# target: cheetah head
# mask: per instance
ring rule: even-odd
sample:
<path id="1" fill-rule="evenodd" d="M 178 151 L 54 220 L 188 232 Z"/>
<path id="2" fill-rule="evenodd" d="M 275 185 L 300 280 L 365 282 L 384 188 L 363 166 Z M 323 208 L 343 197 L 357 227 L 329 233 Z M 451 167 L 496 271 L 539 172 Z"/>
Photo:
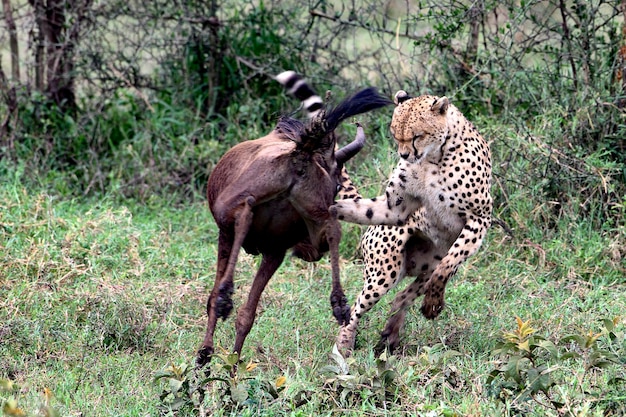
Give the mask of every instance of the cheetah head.
<path id="1" fill-rule="evenodd" d="M 451 103 L 447 97 L 439 97 L 426 95 L 412 98 L 405 91 L 401 90 L 395 94 L 394 101 L 396 105 L 390 127 L 391 133 L 398 146 L 398 152 L 401 157 L 410 162 L 415 162 L 425 159 L 437 162 L 441 156 L 441 149 L 448 135 L 447 113 Z"/>

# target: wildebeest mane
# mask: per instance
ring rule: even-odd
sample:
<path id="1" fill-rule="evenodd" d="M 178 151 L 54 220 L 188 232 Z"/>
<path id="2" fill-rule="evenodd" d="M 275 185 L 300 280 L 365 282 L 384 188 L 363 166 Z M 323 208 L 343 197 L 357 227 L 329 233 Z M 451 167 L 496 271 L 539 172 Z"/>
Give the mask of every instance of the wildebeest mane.
<path id="1" fill-rule="evenodd" d="M 301 140 L 301 136 L 305 129 L 305 124 L 299 120 L 289 116 L 282 116 L 278 121 L 275 129 L 281 137 L 299 143 Z"/>

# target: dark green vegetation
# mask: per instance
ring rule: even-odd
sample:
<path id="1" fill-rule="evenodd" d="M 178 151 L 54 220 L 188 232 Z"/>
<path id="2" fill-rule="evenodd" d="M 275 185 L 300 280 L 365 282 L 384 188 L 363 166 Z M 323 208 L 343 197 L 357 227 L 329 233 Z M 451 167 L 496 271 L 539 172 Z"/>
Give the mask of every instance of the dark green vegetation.
<path id="1" fill-rule="evenodd" d="M 178 10 L 168 2 L 122 8 L 116 3 L 74 16 L 73 24 L 88 15 L 74 57 L 76 106 L 57 103 L 52 91 L 31 89 L 14 78 L 0 84 L 0 362 L 0 406 L 4 415 L 131 416 L 161 415 L 439 415 L 624 416 L 626 393 L 626 182 L 624 94 L 619 75 L 622 18 L 613 1 L 525 2 L 471 2 L 483 8 L 438 2 L 384 7 L 357 1 L 358 10 L 323 3 L 239 6 L 188 2 Z M 416 307 L 408 319 L 402 350 L 376 358 L 372 351 L 386 317 L 388 302 L 383 301 L 362 322 L 354 357 L 346 360 L 332 352 L 337 326 L 329 307 L 330 275 L 327 259 L 313 265 L 289 258 L 268 285 L 235 378 L 229 372 L 237 358 L 228 354 L 234 340 L 233 319 L 219 325 L 215 341 L 225 350 L 213 360 L 211 375 L 193 372 L 193 360 L 205 329 L 205 302 L 215 273 L 217 231 L 203 198 L 203 187 L 214 163 L 232 144 L 267 133 L 277 116 L 297 106 L 268 75 L 292 68 L 306 74 L 319 90 L 331 89 L 336 98 L 371 83 L 392 96 L 400 87 L 412 93 L 446 94 L 475 124 L 493 147 L 495 222 L 482 249 L 459 272 L 447 288 L 447 307 L 435 322 L 423 320 Z M 347 167 L 364 195 L 378 195 L 397 158 L 387 131 L 391 109 L 363 117 L 368 145 Z M 342 275 L 350 302 L 361 288 L 361 267 L 355 250 L 361 228 L 345 224 L 342 245 Z M 145 48 L 167 45 L 144 72 L 138 55 L 114 49 L 114 38 L 134 32 Z M 259 259 L 242 254 L 236 276 L 235 306 L 240 306 Z M 223 24 L 214 27 L 205 17 L 215 13 Z M 354 137 L 354 126 L 340 127 L 348 139 Z M 101 23 L 116 18 L 123 28 Z M 168 29 L 162 37 L 147 28 Z"/>

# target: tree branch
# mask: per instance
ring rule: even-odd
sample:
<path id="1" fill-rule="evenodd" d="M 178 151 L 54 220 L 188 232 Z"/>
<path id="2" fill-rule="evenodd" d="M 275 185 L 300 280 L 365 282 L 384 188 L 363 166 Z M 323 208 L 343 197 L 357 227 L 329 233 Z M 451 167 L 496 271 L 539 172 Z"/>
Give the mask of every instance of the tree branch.
<path id="1" fill-rule="evenodd" d="M 571 43 L 571 37 L 567 23 L 567 13 L 566 6 L 563 0 L 559 0 L 559 7 L 561 14 L 562 19 L 563 37 L 567 45 L 568 55 L 569 60 L 572 71 L 572 74 L 574 86 L 575 89 L 578 90 L 578 84 L 576 67 L 573 55 Z"/>
<path id="2" fill-rule="evenodd" d="M 427 41 L 426 37 L 407 34 L 400 34 L 395 31 L 373 26 L 362 22 L 345 20 L 332 16 L 326 14 L 315 10 L 310 10 L 310 14 L 315 17 L 317 17 L 329 20 L 348 26 L 365 29 L 371 32 L 374 32 L 388 34 L 396 37 L 396 36 L 422 42 Z"/>
<path id="3" fill-rule="evenodd" d="M 9 39 L 11 56 L 11 60 L 12 78 L 15 83 L 19 83 L 20 79 L 19 52 L 17 34 L 15 22 L 13 16 L 11 5 L 9 0 L 2 0 L 6 23 L 9 34 Z"/>

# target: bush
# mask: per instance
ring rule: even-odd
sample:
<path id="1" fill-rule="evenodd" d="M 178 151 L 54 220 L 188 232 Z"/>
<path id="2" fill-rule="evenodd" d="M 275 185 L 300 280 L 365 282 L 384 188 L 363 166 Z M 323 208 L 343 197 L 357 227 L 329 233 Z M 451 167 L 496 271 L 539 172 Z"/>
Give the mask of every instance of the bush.
<path id="1" fill-rule="evenodd" d="M 25 181 L 51 183 L 58 193 L 76 195 L 106 193 L 145 200 L 158 193 L 179 200 L 204 194 L 204 184 L 213 164 L 232 144 L 267 133 L 280 113 L 294 110 L 298 104 L 288 99 L 272 76 L 285 69 L 294 69 L 306 75 L 320 92 L 330 87 L 337 97 L 366 83 L 380 86 L 390 95 L 402 88 L 414 94 L 429 92 L 449 96 L 491 141 L 494 158 L 496 214 L 513 229 L 518 219 L 511 217 L 511 196 L 524 194 L 549 229 L 565 220 L 591 219 L 593 227 L 618 228 L 623 225 L 626 188 L 626 164 L 623 92 L 616 80 L 618 50 L 621 44 L 618 4 L 604 0 L 561 2 L 556 0 L 455 2 L 426 0 L 417 6 L 377 1 L 344 5 L 320 2 L 312 10 L 302 10 L 300 2 L 272 2 L 224 7 L 218 2 L 124 4 L 88 11 L 94 26 L 76 41 L 81 53 L 75 56 L 74 76 L 81 87 L 76 111 L 57 106 L 46 94 L 18 88 L 18 110 L 7 117 L 7 133 L 0 143 L 4 154 L 25 165 Z M 365 162 L 352 175 L 371 177 Z M 390 169 L 384 166 L 375 181 L 383 182 Z M 373 139 L 369 145 L 388 146 L 388 139 Z M 7 109 L 11 109 L 10 95 L 3 91 Z M 389 120 L 374 122 L 387 126 Z"/>

